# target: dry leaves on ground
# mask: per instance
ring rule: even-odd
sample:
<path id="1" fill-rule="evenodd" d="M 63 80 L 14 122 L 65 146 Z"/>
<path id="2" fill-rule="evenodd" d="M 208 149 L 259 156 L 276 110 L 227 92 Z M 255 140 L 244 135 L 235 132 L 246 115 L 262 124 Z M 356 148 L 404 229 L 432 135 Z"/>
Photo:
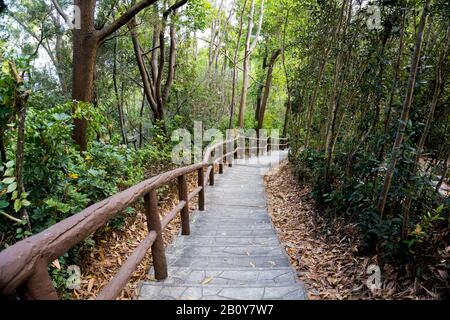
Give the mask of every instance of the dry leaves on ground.
<path id="1" fill-rule="evenodd" d="M 399 279 L 396 272 L 392 266 L 384 265 L 382 272 L 383 281 L 381 289 L 376 292 L 371 292 L 365 284 L 369 275 L 365 273 L 370 264 L 380 265 L 377 256 L 365 257 L 356 255 L 358 245 L 357 241 L 358 235 L 357 226 L 338 217 L 332 223 L 323 219 L 319 213 L 323 211 L 310 196 L 310 190 L 306 187 L 302 187 L 296 182 L 291 166 L 286 160 L 279 167 L 272 170 L 265 178 L 265 183 L 270 215 L 278 232 L 279 237 L 289 256 L 292 264 L 296 268 L 299 279 L 304 283 L 311 300 L 324 299 L 366 299 L 370 298 L 387 299 L 426 299 L 435 298 L 432 292 L 424 287 L 417 281 Z M 418 296 L 419 289 L 427 294 Z"/>

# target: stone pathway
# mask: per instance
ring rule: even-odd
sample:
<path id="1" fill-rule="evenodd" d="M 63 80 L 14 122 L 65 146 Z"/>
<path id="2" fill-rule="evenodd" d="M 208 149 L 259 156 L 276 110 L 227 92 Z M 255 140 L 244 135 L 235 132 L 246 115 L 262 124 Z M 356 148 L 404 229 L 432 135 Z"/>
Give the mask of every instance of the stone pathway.
<path id="1" fill-rule="evenodd" d="M 281 246 L 267 211 L 263 179 L 264 172 L 287 156 L 287 152 L 279 151 L 256 159 L 240 160 L 231 168 L 224 168 L 224 174 L 216 176 L 215 186 L 206 188 L 206 211 L 196 212 L 192 215 L 191 236 L 179 235 L 167 249 L 168 270 L 169 278 L 163 281 L 146 281 L 141 284 L 138 299 L 165 300 L 175 299 L 190 300 L 220 300 L 237 299 L 264 300 L 269 299 L 302 300 L 307 298 L 303 285 L 299 282 L 286 254 Z"/>

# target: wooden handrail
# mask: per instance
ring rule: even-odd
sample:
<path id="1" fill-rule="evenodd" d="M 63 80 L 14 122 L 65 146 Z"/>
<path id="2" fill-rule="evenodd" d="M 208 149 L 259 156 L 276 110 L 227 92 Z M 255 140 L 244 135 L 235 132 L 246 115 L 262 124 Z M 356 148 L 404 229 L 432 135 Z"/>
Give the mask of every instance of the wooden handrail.
<path id="1" fill-rule="evenodd" d="M 121 292 L 133 273 L 144 258 L 146 253 L 151 247 L 155 273 L 159 279 L 167 278 L 167 267 L 162 239 L 162 233 L 169 223 L 181 212 L 182 222 L 182 233 L 189 235 L 189 202 L 198 195 L 199 210 L 204 210 L 205 195 L 204 190 L 208 182 L 213 186 L 215 173 L 214 166 L 219 163 L 219 172 L 223 173 L 223 160 L 231 156 L 237 157 L 239 147 L 234 148 L 234 144 L 243 136 L 237 136 L 236 138 L 215 144 L 205 150 L 205 155 L 202 162 L 168 171 L 153 177 L 88 207 L 80 212 L 59 222 L 45 230 L 21 241 L 0 252 L 0 293 L 4 295 L 14 294 L 19 288 L 23 299 L 57 299 L 58 297 L 47 271 L 48 264 L 64 254 L 71 248 L 82 241 L 108 222 L 112 218 L 142 198 L 144 198 L 149 233 L 133 252 L 121 267 L 115 276 L 98 295 L 96 299 L 116 299 Z M 174 179 L 178 179 L 179 193 L 179 203 L 167 214 L 161 219 L 159 218 L 156 190 Z M 187 190 L 186 175 L 197 172 L 198 176 L 198 186 L 189 195 Z M 224 146 L 232 146 L 233 151 L 216 155 L 215 150 Z"/>

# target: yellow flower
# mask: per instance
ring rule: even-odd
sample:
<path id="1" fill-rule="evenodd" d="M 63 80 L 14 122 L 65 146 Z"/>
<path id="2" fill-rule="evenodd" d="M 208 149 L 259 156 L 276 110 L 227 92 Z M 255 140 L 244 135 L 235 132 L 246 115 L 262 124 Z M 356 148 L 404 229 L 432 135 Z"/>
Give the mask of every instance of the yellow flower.
<path id="1" fill-rule="evenodd" d="M 91 159 L 93 158 L 89 155 L 87 155 L 85 159 L 87 161 L 93 160 Z"/>
<path id="2" fill-rule="evenodd" d="M 69 176 L 71 179 L 77 179 L 79 177 L 78 174 L 72 173 L 70 173 Z"/>

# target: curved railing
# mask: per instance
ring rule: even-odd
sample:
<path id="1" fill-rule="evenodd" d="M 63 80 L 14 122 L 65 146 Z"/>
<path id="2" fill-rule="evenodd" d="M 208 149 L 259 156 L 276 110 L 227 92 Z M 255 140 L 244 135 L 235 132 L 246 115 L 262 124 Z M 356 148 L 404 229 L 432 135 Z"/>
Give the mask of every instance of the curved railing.
<path id="1" fill-rule="evenodd" d="M 162 234 L 167 225 L 181 212 L 181 231 L 183 235 L 190 235 L 189 214 L 189 201 L 198 195 L 198 206 L 200 211 L 205 210 L 205 188 L 207 183 L 214 186 L 215 165 L 219 164 L 219 173 L 223 173 L 224 162 L 232 166 L 233 159 L 237 158 L 240 147 L 235 144 L 241 136 L 233 139 L 218 143 L 207 149 L 202 162 L 172 170 L 153 177 L 97 203 L 33 236 L 25 239 L 0 252 L 0 294 L 5 295 L 18 294 L 21 299 L 59 299 L 48 272 L 48 266 L 50 262 L 65 254 L 68 250 L 82 241 L 97 230 L 122 211 L 143 198 L 149 233 L 121 267 L 115 276 L 103 289 L 96 298 L 100 300 L 108 300 L 117 298 L 135 270 L 143 260 L 147 251 L 151 248 L 156 280 L 161 280 L 167 278 L 167 264 Z M 179 203 L 167 214 L 161 220 L 158 210 L 157 189 L 175 179 L 178 180 Z M 188 194 L 186 175 L 197 172 L 198 182 L 198 187 Z M 287 147 L 287 139 L 280 139 L 284 144 L 275 144 L 269 141 L 266 146 L 258 142 L 266 139 L 251 138 L 258 141 L 257 149 L 266 148 L 270 151 L 272 146 Z M 227 153 L 216 156 L 214 150 L 223 150 L 223 145 L 227 145 Z"/>

